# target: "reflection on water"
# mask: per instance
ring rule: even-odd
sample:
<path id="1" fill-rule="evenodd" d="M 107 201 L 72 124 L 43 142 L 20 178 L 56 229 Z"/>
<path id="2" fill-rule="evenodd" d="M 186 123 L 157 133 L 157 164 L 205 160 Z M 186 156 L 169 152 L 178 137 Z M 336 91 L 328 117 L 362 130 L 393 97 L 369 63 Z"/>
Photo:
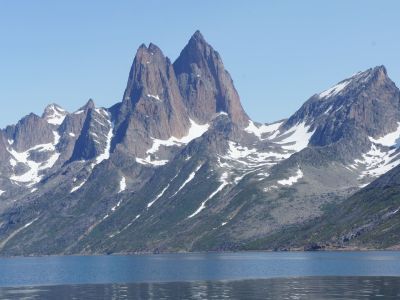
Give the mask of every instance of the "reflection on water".
<path id="1" fill-rule="evenodd" d="M 191 253 L 148 255 L 118 256 L 65 256 L 0 258 L 0 287 L 92 284 L 156 282 L 232 281 L 237 280 L 270 278 L 342 276 L 400 276 L 400 252 L 388 252 L 282 252 L 274 253 L 270 252 L 218 253 Z"/>
<path id="2" fill-rule="evenodd" d="M 66 285 L 43 287 L 28 287 L 0 288 L 0 299 L 129 299 L 275 299 L 385 299 L 400 299 L 400 277 L 300 277 L 298 278 L 282 278 L 234 281 L 208 281 L 161 283 L 112 284 L 96 285 Z"/>

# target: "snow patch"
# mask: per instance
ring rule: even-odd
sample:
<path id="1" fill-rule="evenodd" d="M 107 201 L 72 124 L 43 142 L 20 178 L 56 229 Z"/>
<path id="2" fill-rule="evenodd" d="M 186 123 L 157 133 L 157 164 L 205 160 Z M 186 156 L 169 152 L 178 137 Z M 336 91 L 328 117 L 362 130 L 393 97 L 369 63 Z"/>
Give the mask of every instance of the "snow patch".
<path id="1" fill-rule="evenodd" d="M 278 188 L 279 187 L 275 185 L 271 185 L 273 186 L 266 187 L 262 190 L 264 190 L 264 192 L 268 192 Z"/>
<path id="2" fill-rule="evenodd" d="M 207 206 L 205 206 L 208 201 L 210 200 L 217 194 L 226 186 L 230 183 L 227 181 L 228 173 L 226 172 L 224 172 L 221 177 L 220 179 L 221 185 L 205 200 L 204 200 L 196 211 L 187 217 L 188 219 L 192 218 L 201 212 Z"/>
<path id="3" fill-rule="evenodd" d="M 280 144 L 283 149 L 289 150 L 297 152 L 307 147 L 310 139 L 316 130 L 309 132 L 310 126 L 305 125 L 305 121 L 297 124 L 291 128 L 287 131 L 279 135 L 278 138 L 282 136 L 287 136 L 275 143 Z"/>
<path id="4" fill-rule="evenodd" d="M 99 164 L 105 160 L 109 159 L 110 155 L 111 143 L 113 136 L 113 125 L 111 121 L 107 120 L 108 123 L 110 127 L 108 132 L 106 136 L 106 145 L 103 152 L 96 157 L 94 161 L 89 167 L 93 170 L 94 167 Z M 69 192 L 72 193 L 79 189 L 86 183 L 87 179 L 85 179 L 85 180 L 76 186 L 72 188 L 73 189 Z M 109 114 L 105 111 L 104 111 L 107 116 L 109 116 Z M 72 181 L 76 182 L 76 178 Z"/>
<path id="5" fill-rule="evenodd" d="M 168 188 L 169 188 L 170 184 L 169 184 L 155 197 L 156 198 L 147 204 L 147 208 L 149 208 L 160 198 L 161 198 Z"/>
<path id="6" fill-rule="evenodd" d="M 286 153 L 268 152 L 260 152 L 257 149 L 239 145 L 239 144 L 232 141 L 228 141 L 228 147 L 227 155 L 221 157 L 223 158 L 236 161 L 250 166 L 256 166 L 261 163 L 266 163 L 271 160 L 279 160 L 284 159 L 290 156 L 290 155 Z M 246 158 L 247 162 L 242 160 Z"/>
<path id="7" fill-rule="evenodd" d="M 140 218 L 141 215 L 139 213 L 132 221 L 125 226 L 122 230 L 111 236 L 112 237 L 118 234 L 119 234 L 124 231 L 132 225 L 136 220 Z"/>
<path id="8" fill-rule="evenodd" d="M 149 97 L 159 101 L 162 101 L 158 95 L 147 94 L 147 97 Z"/>
<path id="9" fill-rule="evenodd" d="M 333 106 L 332 104 L 331 106 L 330 106 L 325 110 L 323 114 L 328 115 L 330 114 L 328 113 L 332 110 Z"/>
<path id="10" fill-rule="evenodd" d="M 115 206 L 111 208 L 112 213 L 113 212 L 121 205 L 122 201 L 122 200 L 123 199 L 119 200 Z"/>
<path id="11" fill-rule="evenodd" d="M 260 140 L 261 138 L 261 136 L 266 133 L 272 133 L 278 130 L 278 129 L 281 125 L 284 122 L 280 122 L 271 124 L 264 124 L 258 127 L 254 124 L 254 122 L 250 120 L 248 125 L 244 130 L 248 132 L 249 133 L 253 134 L 259 138 Z"/>
<path id="12" fill-rule="evenodd" d="M 341 93 L 345 88 L 351 81 L 352 80 L 347 80 L 340 83 L 319 94 L 319 98 L 327 98 L 332 97 Z"/>
<path id="13" fill-rule="evenodd" d="M 99 114 L 104 115 L 102 116 L 108 117 L 109 115 L 109 113 L 103 108 L 95 108 L 95 111 Z"/>
<path id="14" fill-rule="evenodd" d="M 96 165 L 101 163 L 103 161 L 109 159 L 110 156 L 111 142 L 113 135 L 113 126 L 110 126 L 109 132 L 108 133 L 106 137 L 106 146 L 103 153 L 99 155 L 96 159 L 94 164 Z M 111 125 L 111 122 L 110 123 Z"/>
<path id="15" fill-rule="evenodd" d="M 123 192 L 126 188 L 126 179 L 123 175 L 122 177 L 119 184 L 119 189 L 118 193 L 119 193 Z"/>
<path id="16" fill-rule="evenodd" d="M 168 189 L 169 188 L 171 183 L 177 178 L 180 173 L 180 170 L 170 181 L 167 185 L 153 200 L 147 204 L 147 209 L 148 209 L 160 198 L 161 198 Z"/>
<path id="17" fill-rule="evenodd" d="M 0 191 L 0 196 L 4 193 L 6 192 L 2 190 L 0 190 Z"/>
<path id="18" fill-rule="evenodd" d="M 29 222 L 22 227 L 24 229 L 28 227 L 33 224 L 37 219 L 38 221 L 38 217 L 36 218 L 30 222 Z"/>
<path id="19" fill-rule="evenodd" d="M 86 179 L 84 180 L 80 183 L 71 189 L 70 193 L 73 193 L 78 190 L 85 184 L 87 180 Z M 74 179 L 74 183 L 76 180 L 77 179 Z"/>
<path id="20" fill-rule="evenodd" d="M 399 147 L 400 145 L 400 122 L 398 122 L 398 126 L 396 130 L 382 137 L 375 139 L 373 137 L 369 137 L 369 140 L 373 143 L 378 144 L 383 146 L 387 146 L 389 147 L 394 146 Z"/>
<path id="21" fill-rule="evenodd" d="M 298 168 L 296 175 L 289 177 L 289 178 L 277 181 L 278 184 L 282 185 L 286 185 L 290 186 L 297 182 L 297 181 L 303 177 L 303 172 L 299 169 Z"/>
<path id="22" fill-rule="evenodd" d="M 183 144 L 186 144 L 204 134 L 209 128 L 209 124 L 200 125 L 190 119 L 191 127 L 190 127 L 187 135 L 181 138 L 177 138 L 173 136 L 166 140 L 152 138 L 153 143 L 150 149 L 146 151 L 147 156 L 144 158 L 136 158 L 136 161 L 141 164 L 149 164 L 158 166 L 167 164 L 169 160 L 152 160 L 151 155 L 159 151 L 160 146 L 164 146 L 168 147 L 173 146 L 179 146 Z"/>
<path id="23" fill-rule="evenodd" d="M 54 105 L 49 106 L 49 108 L 51 111 L 51 115 L 46 116 L 46 120 L 49 124 L 58 125 L 62 124 L 66 116 L 65 110 L 62 109 Z"/>
<path id="24" fill-rule="evenodd" d="M 198 171 L 202 166 L 203 165 L 199 165 L 195 170 L 195 171 L 192 172 L 185 181 L 171 197 L 171 198 L 178 194 L 179 192 L 180 191 L 193 179 Z"/>
<path id="25" fill-rule="evenodd" d="M 395 153 L 397 149 L 393 149 L 388 151 L 382 151 L 377 145 L 373 144 L 370 149 L 367 153 L 363 154 L 361 159 L 356 159 L 354 162 L 353 167 L 357 168 L 361 166 L 365 166 L 365 170 L 360 174 L 360 179 L 367 177 L 377 177 L 387 172 L 400 164 L 399 153 Z"/>
<path id="26" fill-rule="evenodd" d="M 55 131 L 53 131 L 54 137 L 54 142 L 46 144 L 40 144 L 33 147 L 23 152 L 18 152 L 11 148 L 7 148 L 7 151 L 14 157 L 10 159 L 10 164 L 13 168 L 19 163 L 21 163 L 28 167 L 29 170 L 23 174 L 19 175 L 13 175 L 9 178 L 14 181 L 26 184 L 29 187 L 39 182 L 42 178 L 41 171 L 48 169 L 54 166 L 60 155 L 56 150 L 56 146 L 59 142 L 60 138 L 59 134 Z M 37 162 L 29 159 L 30 155 L 32 151 L 45 152 L 54 152 L 46 161 L 42 162 Z"/>

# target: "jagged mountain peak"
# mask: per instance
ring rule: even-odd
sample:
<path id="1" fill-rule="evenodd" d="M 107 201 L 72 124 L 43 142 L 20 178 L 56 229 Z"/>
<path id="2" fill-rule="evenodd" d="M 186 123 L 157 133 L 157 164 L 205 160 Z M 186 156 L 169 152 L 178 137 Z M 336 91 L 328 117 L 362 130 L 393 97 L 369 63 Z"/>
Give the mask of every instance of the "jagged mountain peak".
<path id="1" fill-rule="evenodd" d="M 204 38 L 201 32 L 199 31 L 201 30 L 196 30 L 194 34 L 192 36 L 193 39 L 204 40 Z"/>
<path id="2" fill-rule="evenodd" d="M 301 108 L 287 120 L 283 126 L 286 129 L 301 123 L 307 124 L 315 133 L 311 141 L 315 145 L 323 146 L 337 141 L 345 136 L 352 138 L 356 135 L 361 135 L 374 137 L 378 137 L 393 131 L 397 128 L 397 122 L 400 121 L 400 92 L 394 83 L 389 79 L 385 66 L 378 66 L 362 72 L 359 72 L 328 89 L 320 93 L 313 96 L 303 104 Z"/>
<path id="3" fill-rule="evenodd" d="M 82 111 L 81 110 L 86 111 L 90 109 L 94 109 L 96 106 L 94 100 L 90 98 L 86 103 L 85 105 L 80 108 L 79 109 L 78 111 Z"/>
<path id="4" fill-rule="evenodd" d="M 222 62 L 221 58 L 218 52 L 214 50 L 212 46 L 206 41 L 204 37 L 200 32 L 201 31 L 196 31 L 191 37 L 186 45 L 181 52 L 174 64 L 175 70 L 178 74 L 186 67 L 191 67 L 185 64 L 185 62 L 189 61 L 192 63 L 200 64 L 199 67 L 206 67 L 207 63 L 212 63 L 217 64 Z"/>
<path id="5" fill-rule="evenodd" d="M 42 115 L 42 118 L 46 120 L 49 123 L 55 125 L 60 125 L 63 121 L 68 113 L 66 110 L 65 110 L 60 106 L 54 103 L 50 103 L 52 104 L 47 105 Z"/>
<path id="6" fill-rule="evenodd" d="M 329 100 L 336 96 L 344 95 L 346 93 L 350 91 L 356 92 L 359 91 L 364 91 L 366 87 L 371 84 L 394 84 L 388 76 L 386 68 L 382 65 L 377 67 L 366 69 L 368 70 L 358 72 L 350 77 L 341 81 L 332 87 L 316 95 L 319 99 L 324 100 Z"/>
<path id="7" fill-rule="evenodd" d="M 149 95 L 156 96 L 153 98 L 163 98 L 165 90 L 162 86 L 168 79 L 170 71 L 170 66 L 171 64 L 168 58 L 166 58 L 160 48 L 151 42 L 148 47 L 143 44 L 139 47 L 136 53 L 129 75 L 127 86 L 124 93 L 123 100 L 123 104 L 132 110 L 141 97 Z"/>
<path id="8" fill-rule="evenodd" d="M 9 126 L 6 128 L 6 132 L 9 139 L 13 140 L 13 147 L 18 151 L 24 151 L 38 144 L 45 144 L 54 139 L 53 128 L 53 124 L 47 119 L 41 117 L 33 113 L 31 113 L 24 117 L 14 126 Z"/>
<path id="9" fill-rule="evenodd" d="M 65 112 L 65 110 L 59 105 L 55 103 L 51 103 L 47 105 L 44 111 L 45 114 L 48 111 L 56 110 L 61 112 Z"/>
<path id="10" fill-rule="evenodd" d="M 165 59 L 165 56 L 162 51 L 158 46 L 153 43 L 150 43 L 148 47 L 144 44 L 143 44 L 138 48 L 135 56 L 135 60 L 138 62 L 144 64 L 142 65 L 150 64 L 153 59 L 156 58 L 163 60 Z"/>
<path id="11" fill-rule="evenodd" d="M 224 65 L 220 56 L 204 38 L 200 32 L 196 31 L 173 64 L 175 73 L 178 79 L 179 87 L 185 103 L 191 116 L 200 122 L 209 122 L 211 117 L 216 113 L 221 112 L 226 112 L 231 117 L 232 121 L 242 126 L 247 126 L 249 121 L 248 117 L 241 106 L 240 99 L 229 74 L 225 69 Z"/>
<path id="12" fill-rule="evenodd" d="M 115 119 L 116 136 L 115 143 L 121 143 L 124 150 L 134 155 L 144 156 L 148 146 L 151 142 L 150 138 L 167 139 L 172 136 L 177 137 L 182 137 L 188 132 L 190 125 L 190 121 L 179 90 L 177 80 L 171 62 L 156 45 L 150 43 L 148 47 L 144 45 L 140 46 L 136 54 L 130 71 L 128 80 L 121 105 L 112 109 Z M 141 140 L 140 146 L 137 142 L 137 138 Z"/>
<path id="13" fill-rule="evenodd" d="M 193 50 L 196 48 L 199 50 L 203 50 L 206 48 L 212 48 L 207 42 L 204 37 L 198 29 L 191 37 L 188 43 L 187 47 Z"/>

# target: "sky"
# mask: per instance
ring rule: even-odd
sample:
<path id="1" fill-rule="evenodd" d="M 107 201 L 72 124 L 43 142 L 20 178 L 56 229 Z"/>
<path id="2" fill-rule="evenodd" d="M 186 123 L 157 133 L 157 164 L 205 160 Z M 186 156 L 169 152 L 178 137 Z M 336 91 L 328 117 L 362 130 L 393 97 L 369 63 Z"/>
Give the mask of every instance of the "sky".
<path id="1" fill-rule="evenodd" d="M 357 72 L 379 65 L 385 65 L 392 80 L 400 87 L 400 1 L 345 0 L 325 1 L 284 1 L 185 0 L 166 1 L 160 0 L 132 1 L 70 0 L 66 1 L 42 0 L 0 0 L 0 127 L 15 123 L 22 117 L 32 112 L 40 115 L 47 104 L 55 102 L 70 111 L 75 111 L 91 97 L 98 106 L 110 107 L 121 100 L 135 53 L 140 44 L 153 42 L 163 50 L 164 54 L 174 61 L 193 33 L 199 29 L 207 40 L 221 55 L 225 65 L 232 77 L 246 111 L 253 120 L 260 122 L 270 122 L 289 117 L 312 95 L 322 91 Z"/>

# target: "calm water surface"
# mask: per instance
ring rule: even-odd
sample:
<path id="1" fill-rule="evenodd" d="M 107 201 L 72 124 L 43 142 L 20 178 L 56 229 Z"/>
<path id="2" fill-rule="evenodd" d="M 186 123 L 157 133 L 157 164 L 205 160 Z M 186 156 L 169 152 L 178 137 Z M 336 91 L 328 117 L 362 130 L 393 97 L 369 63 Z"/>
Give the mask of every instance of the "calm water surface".
<path id="1" fill-rule="evenodd" d="M 200 281 L 192 282 L 117 284 L 89 285 L 69 285 L 38 287 L 20 287 L 0 289 L 0 298 L 5 299 L 83 299 L 87 300 L 108 299 L 247 299 L 269 299 L 273 300 L 280 299 L 316 299 L 320 300 L 329 299 L 400 299 L 400 279 L 395 277 L 301 277 L 299 278 L 282 278 L 229 281 L 214 281 L 206 282 Z"/>
<path id="2" fill-rule="evenodd" d="M 0 258 L 0 299 L 185 299 L 375 299 L 400 299 L 400 252 L 321 252 L 291 253 L 287 252 L 275 253 L 246 253 L 173 254 L 127 256 L 53 257 Z"/>

